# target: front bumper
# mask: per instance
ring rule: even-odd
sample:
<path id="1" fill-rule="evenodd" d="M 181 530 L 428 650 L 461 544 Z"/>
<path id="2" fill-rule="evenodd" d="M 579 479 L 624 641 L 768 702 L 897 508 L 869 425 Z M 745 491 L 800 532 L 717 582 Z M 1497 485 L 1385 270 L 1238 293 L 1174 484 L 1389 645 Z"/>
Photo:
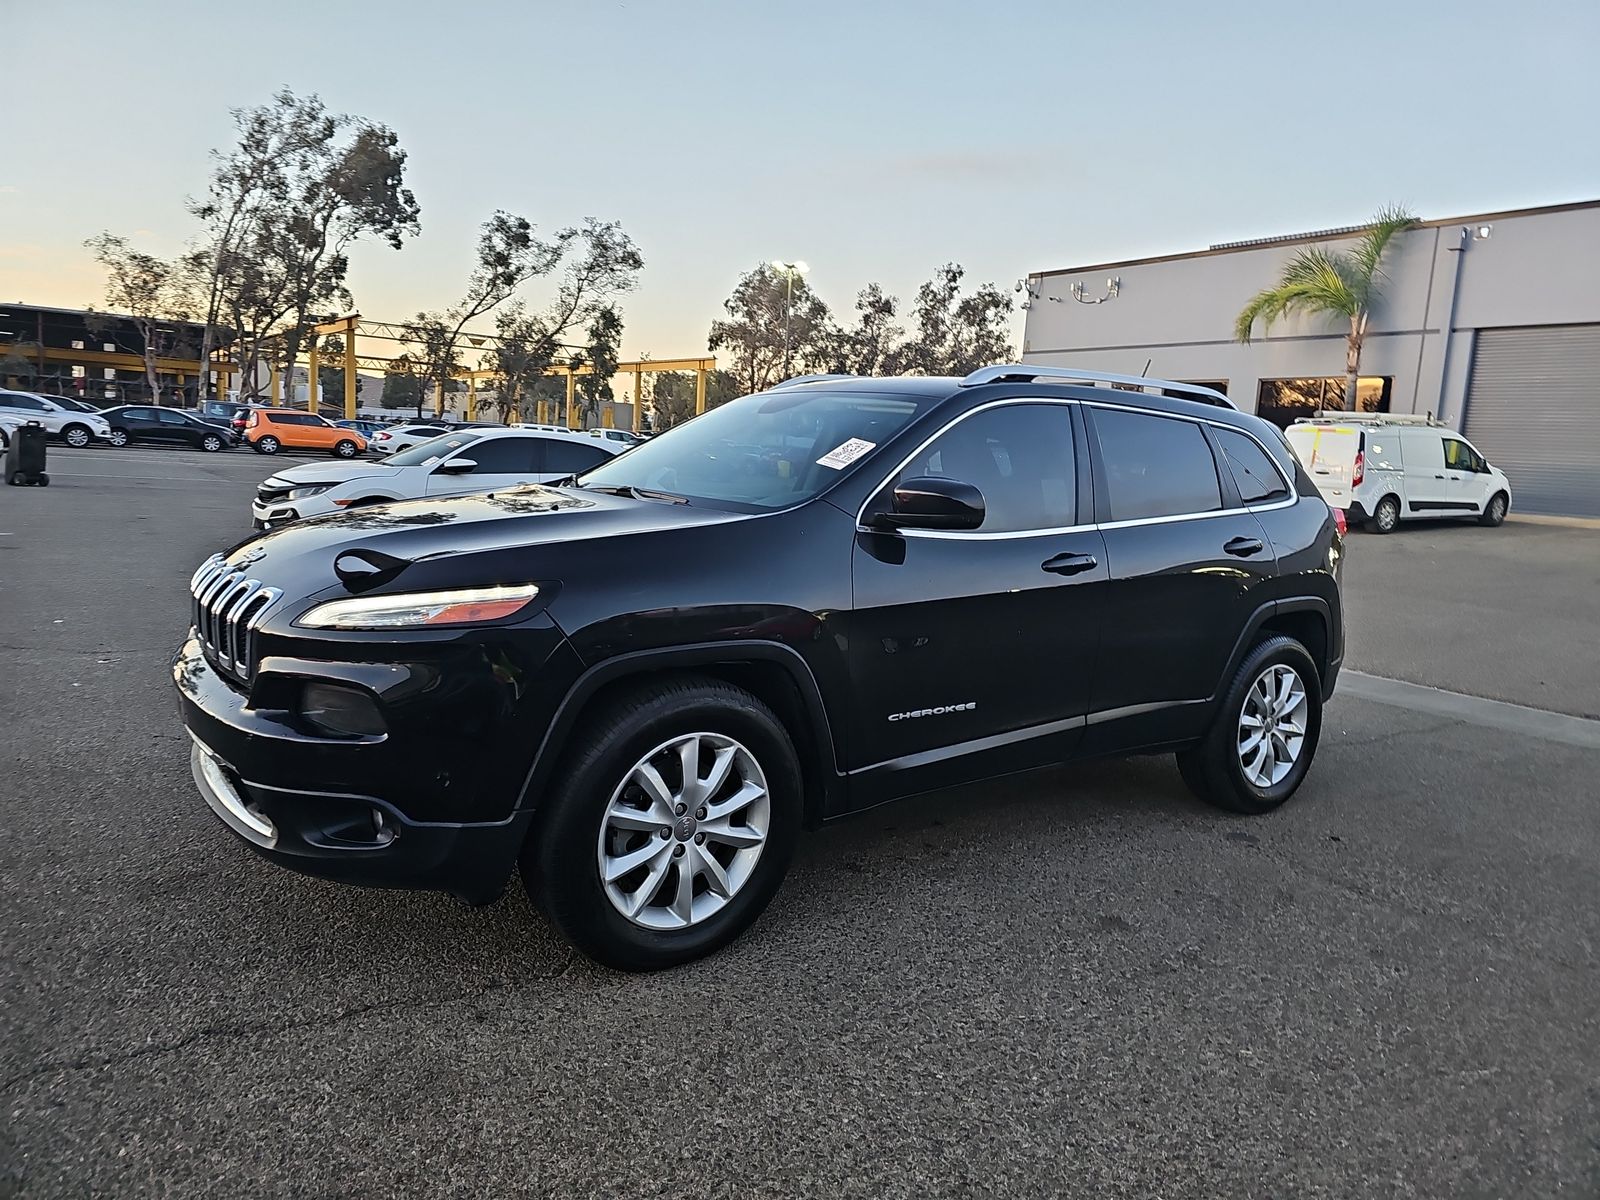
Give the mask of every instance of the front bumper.
<path id="1" fill-rule="evenodd" d="M 525 735 L 553 716 L 555 690 L 571 684 L 573 652 L 548 619 L 518 630 L 524 649 L 473 642 L 390 647 L 396 657 L 364 662 L 265 656 L 247 689 L 220 674 L 192 632 L 172 662 L 181 716 L 192 740 L 191 767 L 198 790 L 220 820 L 257 852 L 288 869 L 357 884 L 446 891 L 478 904 L 499 895 L 514 866 L 533 814 L 519 803 L 534 747 Z M 310 730 L 298 712 L 298 690 L 306 681 L 322 681 L 367 691 L 382 710 L 389 733 L 341 738 Z M 549 684 L 550 692 L 528 686 L 531 680 Z M 508 688 L 525 703 L 508 703 Z"/>
<path id="2" fill-rule="evenodd" d="M 474 905 L 492 902 L 502 892 L 532 816 L 526 812 L 493 824 L 414 823 L 378 797 L 282 789 L 247 780 L 196 737 L 191 750 L 191 772 L 198 790 L 221 822 L 259 854 L 276 864 L 309 875 L 359 885 L 447 891 Z"/>

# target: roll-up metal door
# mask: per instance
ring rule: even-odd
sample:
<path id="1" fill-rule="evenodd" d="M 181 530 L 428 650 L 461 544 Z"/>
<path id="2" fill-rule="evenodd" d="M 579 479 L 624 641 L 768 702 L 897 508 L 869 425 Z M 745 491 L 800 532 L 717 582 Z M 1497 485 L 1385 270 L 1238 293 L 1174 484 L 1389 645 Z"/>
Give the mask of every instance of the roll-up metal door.
<path id="1" fill-rule="evenodd" d="M 1513 490 L 1513 512 L 1600 517 L 1600 324 L 1481 330 L 1477 335 L 1462 431 L 1494 465 L 1505 472 Z"/>

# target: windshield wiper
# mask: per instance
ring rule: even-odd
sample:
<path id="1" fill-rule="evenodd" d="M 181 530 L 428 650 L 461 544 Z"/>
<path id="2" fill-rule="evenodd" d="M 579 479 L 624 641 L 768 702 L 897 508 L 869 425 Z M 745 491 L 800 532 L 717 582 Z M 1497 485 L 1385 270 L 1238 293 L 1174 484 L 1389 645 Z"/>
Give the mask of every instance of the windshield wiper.
<path id="1" fill-rule="evenodd" d="M 607 494 L 643 500 L 651 500 L 685 505 L 689 503 L 687 497 L 668 492 L 640 488 L 630 485 L 592 485 L 577 483 L 577 487 Z"/>

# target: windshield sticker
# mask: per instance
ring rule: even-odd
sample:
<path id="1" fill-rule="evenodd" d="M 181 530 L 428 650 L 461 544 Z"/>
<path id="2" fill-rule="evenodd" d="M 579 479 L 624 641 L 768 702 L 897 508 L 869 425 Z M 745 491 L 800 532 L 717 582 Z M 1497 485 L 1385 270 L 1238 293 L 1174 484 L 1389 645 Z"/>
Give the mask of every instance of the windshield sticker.
<path id="1" fill-rule="evenodd" d="M 817 460 L 818 464 L 835 470 L 839 470 L 849 465 L 875 448 L 876 443 L 857 438 L 851 438 Z"/>

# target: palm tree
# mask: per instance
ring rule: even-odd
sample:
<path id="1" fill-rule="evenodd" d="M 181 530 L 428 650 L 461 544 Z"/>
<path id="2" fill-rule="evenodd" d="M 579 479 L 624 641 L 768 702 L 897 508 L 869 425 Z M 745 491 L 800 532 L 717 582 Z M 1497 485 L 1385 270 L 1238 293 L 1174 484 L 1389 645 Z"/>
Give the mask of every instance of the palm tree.
<path id="1" fill-rule="evenodd" d="M 1355 411 L 1361 352 L 1373 304 L 1382 292 L 1381 260 L 1393 237 L 1417 224 L 1415 216 L 1397 206 L 1381 210 L 1350 251 L 1330 251 L 1321 245 L 1301 249 L 1285 267 L 1276 285 L 1257 293 L 1236 317 L 1235 336 L 1240 343 L 1250 343 L 1255 322 L 1260 318 L 1266 331 L 1277 319 L 1299 312 L 1348 318 L 1345 409 Z"/>

